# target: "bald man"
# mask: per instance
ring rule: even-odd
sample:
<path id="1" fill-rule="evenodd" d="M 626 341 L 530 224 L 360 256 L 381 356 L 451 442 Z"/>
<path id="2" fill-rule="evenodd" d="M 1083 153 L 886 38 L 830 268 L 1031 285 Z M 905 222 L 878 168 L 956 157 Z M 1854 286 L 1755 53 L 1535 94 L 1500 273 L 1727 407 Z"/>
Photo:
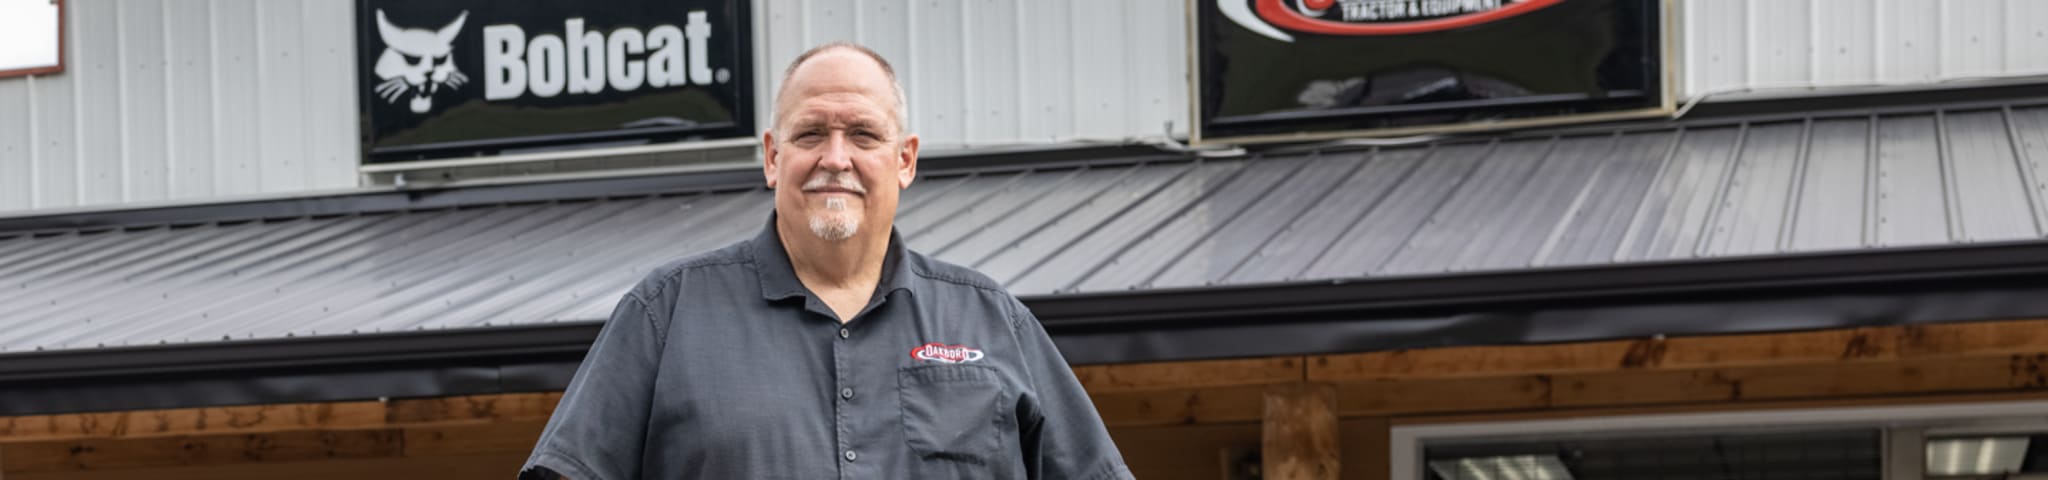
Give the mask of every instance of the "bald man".
<path id="1" fill-rule="evenodd" d="M 776 98 L 773 126 L 762 135 L 764 181 L 774 192 L 774 210 L 755 238 L 663 265 L 625 295 L 595 341 L 521 473 L 524 478 L 628 479 L 649 478 L 976 478 L 1130 479 L 1130 475 L 1091 403 L 1034 315 L 997 283 L 980 273 L 908 250 L 893 227 L 900 192 L 916 179 L 919 138 L 907 130 L 903 94 L 888 61 L 863 46 L 835 42 L 806 51 L 790 64 Z"/>

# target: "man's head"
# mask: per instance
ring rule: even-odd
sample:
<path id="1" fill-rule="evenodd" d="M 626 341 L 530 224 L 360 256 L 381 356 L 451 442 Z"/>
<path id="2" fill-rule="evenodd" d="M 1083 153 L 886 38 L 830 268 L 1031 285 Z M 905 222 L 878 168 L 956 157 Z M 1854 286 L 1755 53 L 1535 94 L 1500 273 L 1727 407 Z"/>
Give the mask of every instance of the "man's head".
<path id="1" fill-rule="evenodd" d="M 918 139 L 905 128 L 902 91 L 886 61 L 869 49 L 850 43 L 834 43 L 816 47 L 799 56 L 788 68 L 774 104 L 774 124 L 762 135 L 767 185 L 775 191 L 776 210 L 782 222 L 806 226 L 813 235 L 828 241 L 846 240 L 866 230 L 871 234 L 886 235 L 895 213 L 899 191 L 909 186 L 915 177 Z"/>

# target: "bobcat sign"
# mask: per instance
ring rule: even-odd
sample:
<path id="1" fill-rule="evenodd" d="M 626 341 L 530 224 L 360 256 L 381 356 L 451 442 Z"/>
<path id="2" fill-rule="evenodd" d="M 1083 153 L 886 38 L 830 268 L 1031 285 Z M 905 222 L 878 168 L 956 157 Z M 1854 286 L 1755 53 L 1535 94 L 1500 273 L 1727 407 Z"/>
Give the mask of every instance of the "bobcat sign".
<path id="1" fill-rule="evenodd" d="M 552 0 L 512 4 L 485 0 L 439 0 L 435 1 L 357 0 L 358 90 L 366 164 L 497 153 L 505 150 L 586 143 L 651 142 L 748 136 L 753 114 L 749 2 L 742 0 L 627 0 L 597 3 Z"/>

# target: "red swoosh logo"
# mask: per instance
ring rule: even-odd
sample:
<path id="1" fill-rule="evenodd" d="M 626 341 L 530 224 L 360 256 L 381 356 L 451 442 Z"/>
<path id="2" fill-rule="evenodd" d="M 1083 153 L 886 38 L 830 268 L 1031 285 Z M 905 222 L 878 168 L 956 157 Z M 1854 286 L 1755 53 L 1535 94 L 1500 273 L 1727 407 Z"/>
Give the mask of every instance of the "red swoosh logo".
<path id="1" fill-rule="evenodd" d="M 1258 16 L 1275 26 L 1296 31 L 1335 35 L 1392 35 L 1422 33 L 1453 29 L 1483 24 L 1516 16 L 1563 2 L 1565 0 L 1527 0 L 1488 11 L 1443 18 L 1406 22 L 1379 24 L 1364 24 L 1340 22 L 1311 18 L 1285 6 L 1286 0 L 1256 0 L 1255 8 Z"/>

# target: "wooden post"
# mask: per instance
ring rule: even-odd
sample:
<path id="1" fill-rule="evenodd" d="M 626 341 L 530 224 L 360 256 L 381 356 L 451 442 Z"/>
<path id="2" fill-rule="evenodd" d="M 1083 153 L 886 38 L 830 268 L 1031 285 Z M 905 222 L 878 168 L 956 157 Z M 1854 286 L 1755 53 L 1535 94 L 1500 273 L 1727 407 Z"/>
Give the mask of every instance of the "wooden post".
<path id="1" fill-rule="evenodd" d="M 1340 470 L 1339 431 L 1335 406 L 1335 388 L 1329 384 L 1291 383 L 1270 386 L 1264 396 L 1264 422 L 1262 442 L 1262 477 L 1273 480 L 1336 480 Z"/>

